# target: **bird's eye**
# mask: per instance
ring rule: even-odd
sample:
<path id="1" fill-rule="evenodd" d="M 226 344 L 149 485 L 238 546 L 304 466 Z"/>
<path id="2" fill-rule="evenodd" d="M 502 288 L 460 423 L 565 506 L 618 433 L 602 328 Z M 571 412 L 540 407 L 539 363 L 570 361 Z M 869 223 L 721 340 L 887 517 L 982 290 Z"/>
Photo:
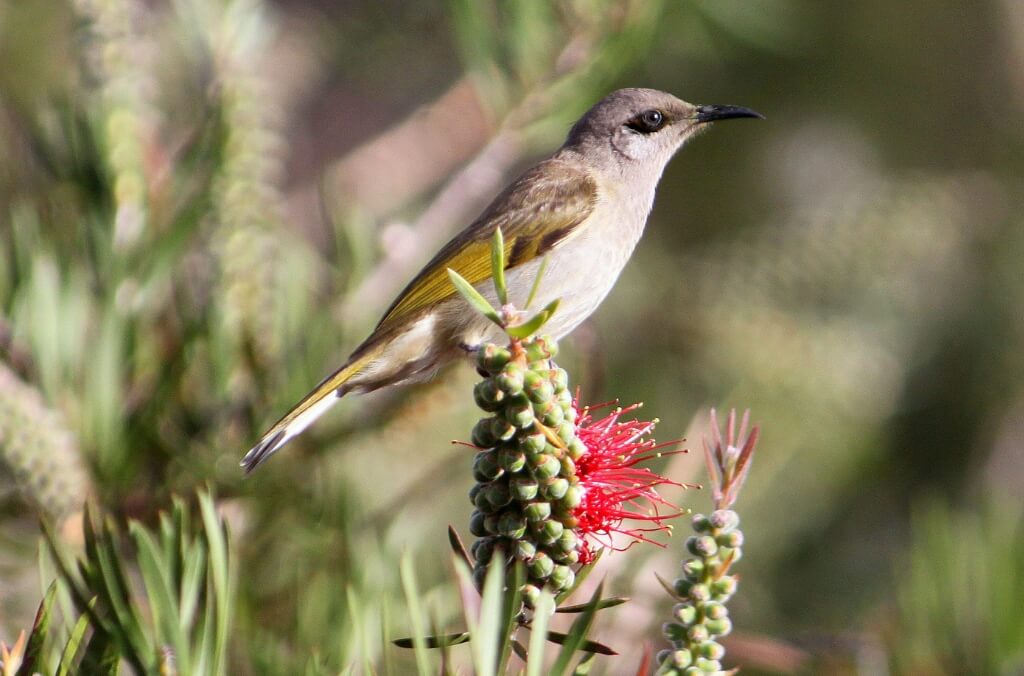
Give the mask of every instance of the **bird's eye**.
<path id="1" fill-rule="evenodd" d="M 628 126 L 636 131 L 645 134 L 656 132 L 664 126 L 665 122 L 665 116 L 661 111 L 652 109 L 643 112 L 638 115 L 629 122 Z"/>

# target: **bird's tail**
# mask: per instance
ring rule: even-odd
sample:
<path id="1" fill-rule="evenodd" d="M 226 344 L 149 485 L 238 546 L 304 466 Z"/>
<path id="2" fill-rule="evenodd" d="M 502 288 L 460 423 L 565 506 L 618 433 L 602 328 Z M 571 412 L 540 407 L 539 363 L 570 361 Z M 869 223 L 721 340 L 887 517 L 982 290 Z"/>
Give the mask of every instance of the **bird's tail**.
<path id="1" fill-rule="evenodd" d="M 265 433 L 257 444 L 248 451 L 240 463 L 248 474 L 310 425 L 324 413 L 346 393 L 345 384 L 375 355 L 371 353 L 352 360 L 326 378 Z"/>

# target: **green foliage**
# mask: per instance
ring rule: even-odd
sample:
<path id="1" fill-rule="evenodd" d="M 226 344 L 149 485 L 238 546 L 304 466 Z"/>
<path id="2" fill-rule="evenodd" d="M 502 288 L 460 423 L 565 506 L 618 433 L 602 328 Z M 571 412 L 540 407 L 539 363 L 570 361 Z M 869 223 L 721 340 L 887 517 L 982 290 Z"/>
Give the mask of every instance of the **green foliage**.
<path id="1" fill-rule="evenodd" d="M 77 660 L 82 671 L 87 663 L 108 664 L 113 674 L 122 659 L 138 673 L 165 672 L 169 669 L 181 674 L 226 674 L 235 587 L 234 563 L 225 527 L 216 513 L 213 498 L 207 493 L 198 494 L 199 521 L 194 524 L 191 511 L 181 499 L 175 499 L 171 512 L 160 514 L 159 529 L 152 531 L 133 521 L 126 539 L 108 518 L 97 525 L 87 511 L 83 523 L 85 549 L 82 559 L 74 560 L 52 531 L 47 529 L 47 541 L 59 571 L 61 588 L 87 624 L 74 627 L 61 663 Z M 84 648 L 74 648 L 88 627 L 90 636 Z M 46 641 L 47 628 L 38 628 L 39 641 Z M 43 606 L 48 610 L 54 598 L 51 590 Z M 136 556 L 128 557 L 129 543 Z M 138 570 L 139 584 L 132 574 Z"/>
<path id="2" fill-rule="evenodd" d="M 957 513 L 941 503 L 934 502 L 918 509 L 911 523 L 909 550 L 895 573 L 898 614 L 888 633 L 893 665 L 900 673 L 959 674 L 963 673 L 1014 674 L 1024 669 L 1024 619 L 1019 602 L 1024 594 L 1024 514 L 1017 499 L 992 497 L 976 514 Z"/>

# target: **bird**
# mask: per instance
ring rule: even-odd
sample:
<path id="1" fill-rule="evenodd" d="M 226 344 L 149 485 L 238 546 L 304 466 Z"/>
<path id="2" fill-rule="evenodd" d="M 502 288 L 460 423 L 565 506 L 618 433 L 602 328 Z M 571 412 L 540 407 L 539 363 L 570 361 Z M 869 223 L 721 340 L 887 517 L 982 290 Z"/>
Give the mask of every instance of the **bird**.
<path id="1" fill-rule="evenodd" d="M 487 206 L 481 215 L 440 249 L 395 299 L 368 338 L 353 351 L 350 357 L 266 431 L 239 463 L 248 475 L 347 394 L 368 392 L 392 385 L 427 381 L 444 365 L 498 338 L 501 330 L 469 306 L 450 281 L 448 269 L 460 274 L 494 305 L 490 247 L 496 228 L 503 234 L 506 285 L 510 302 L 525 300 L 544 261 L 544 272 L 534 300 L 540 307 L 558 298 L 560 305 L 544 328 L 555 340 L 568 334 L 596 310 L 613 286 L 642 235 L 663 170 L 678 150 L 714 121 L 765 117 L 747 107 L 728 105 L 693 105 L 663 91 L 641 88 L 616 89 L 592 106 L 571 128 L 562 146 L 519 176 Z"/>

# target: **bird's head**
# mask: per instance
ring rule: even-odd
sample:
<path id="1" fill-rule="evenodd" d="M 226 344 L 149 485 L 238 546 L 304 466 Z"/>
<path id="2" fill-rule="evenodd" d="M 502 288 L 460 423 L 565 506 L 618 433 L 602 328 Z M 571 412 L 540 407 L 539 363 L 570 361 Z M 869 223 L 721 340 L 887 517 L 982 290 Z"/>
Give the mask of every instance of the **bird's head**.
<path id="1" fill-rule="evenodd" d="M 716 120 L 750 117 L 763 119 L 763 115 L 744 107 L 725 105 L 694 105 L 681 100 L 670 94 L 653 89 L 629 88 L 614 91 L 593 106 L 571 129 L 564 147 L 576 150 L 587 160 L 603 168 L 613 168 L 630 173 L 639 170 L 660 176 L 662 169 L 684 142 Z"/>

